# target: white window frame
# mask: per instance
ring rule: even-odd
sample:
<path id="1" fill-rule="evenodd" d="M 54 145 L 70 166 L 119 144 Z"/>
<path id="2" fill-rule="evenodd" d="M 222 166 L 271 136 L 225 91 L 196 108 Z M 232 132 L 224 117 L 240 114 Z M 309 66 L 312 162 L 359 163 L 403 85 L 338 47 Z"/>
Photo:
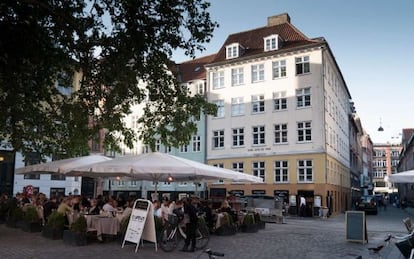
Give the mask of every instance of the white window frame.
<path id="1" fill-rule="evenodd" d="M 240 116 L 245 114 L 245 108 L 244 97 L 236 97 L 231 99 L 232 100 L 231 107 L 231 115 L 234 116 Z"/>
<path id="2" fill-rule="evenodd" d="M 274 144 L 287 144 L 288 142 L 288 128 L 287 123 L 282 123 L 280 124 L 274 124 Z"/>
<path id="3" fill-rule="evenodd" d="M 298 143 L 302 143 L 311 142 L 312 140 L 312 122 L 310 121 L 300 121 L 302 122 L 297 122 L 297 134 L 298 132 L 297 139 Z"/>
<path id="4" fill-rule="evenodd" d="M 197 89 L 197 93 L 200 95 L 204 95 L 205 94 L 206 82 L 204 81 L 200 82 L 199 81 L 196 85 Z"/>
<path id="5" fill-rule="evenodd" d="M 287 76 L 287 73 L 286 60 L 280 60 L 278 61 L 273 61 L 272 64 L 272 78 L 274 79 L 283 78 Z"/>
<path id="6" fill-rule="evenodd" d="M 265 111 L 265 98 L 263 94 L 259 95 L 254 95 L 251 97 L 252 111 L 253 114 L 260 113 L 264 113 Z"/>
<path id="7" fill-rule="evenodd" d="M 213 149 L 223 149 L 224 147 L 224 129 L 220 129 L 222 130 L 217 130 L 213 131 L 212 138 L 212 145 Z"/>
<path id="8" fill-rule="evenodd" d="M 220 99 L 221 100 L 215 100 L 211 102 L 214 103 L 217 107 L 217 111 L 215 116 L 213 117 L 216 118 L 224 118 L 225 114 L 224 100 Z"/>
<path id="9" fill-rule="evenodd" d="M 298 160 L 297 165 L 297 170 L 298 183 L 312 183 L 313 181 L 313 160 L 309 159 L 310 160 Z"/>
<path id="10" fill-rule="evenodd" d="M 273 93 L 273 110 L 276 111 L 280 111 L 287 110 L 287 102 L 286 91 L 281 91 L 283 92 L 277 92 Z"/>
<path id="11" fill-rule="evenodd" d="M 265 170 L 265 161 L 255 161 L 253 162 L 252 163 L 252 172 L 254 176 L 260 177 L 264 180 L 262 181 L 265 182 L 266 171 Z"/>
<path id="12" fill-rule="evenodd" d="M 189 151 L 189 145 L 181 145 L 179 148 L 179 152 L 182 153 L 188 153 Z"/>
<path id="13" fill-rule="evenodd" d="M 245 146 L 245 138 L 244 140 L 245 133 L 244 128 L 233 128 L 232 131 L 232 146 L 235 147 L 241 147 Z"/>
<path id="14" fill-rule="evenodd" d="M 239 57 L 240 45 L 237 43 L 232 43 L 234 44 L 227 45 L 226 48 L 226 59 L 231 59 Z"/>
<path id="15" fill-rule="evenodd" d="M 265 77 L 265 73 L 264 64 L 262 63 L 260 64 L 256 64 L 251 66 L 251 77 L 252 83 L 255 83 L 264 81 Z"/>
<path id="16" fill-rule="evenodd" d="M 310 57 L 308 56 L 304 56 L 300 57 L 296 57 L 295 59 L 296 75 L 301 75 L 310 73 Z"/>
<path id="17" fill-rule="evenodd" d="M 276 160 L 278 161 L 274 161 L 274 182 L 277 183 L 288 183 L 289 181 L 289 164 L 287 160 Z"/>
<path id="18" fill-rule="evenodd" d="M 198 135 L 194 135 L 192 138 L 192 151 L 195 152 L 201 152 L 201 136 Z"/>
<path id="19" fill-rule="evenodd" d="M 242 67 L 238 67 L 240 68 L 235 68 L 231 69 L 232 81 L 232 86 L 244 85 L 244 68 Z"/>
<path id="20" fill-rule="evenodd" d="M 297 108 L 311 107 L 311 87 L 305 87 L 307 88 L 296 89 L 296 92 Z"/>
<path id="21" fill-rule="evenodd" d="M 232 170 L 237 172 L 244 173 L 244 162 L 233 162 L 232 165 Z"/>
<path id="22" fill-rule="evenodd" d="M 219 70 L 221 71 L 216 71 L 212 72 L 212 88 L 215 89 L 219 89 L 224 88 L 224 70 Z"/>
<path id="23" fill-rule="evenodd" d="M 266 144 L 265 141 L 266 134 L 265 129 L 265 125 L 260 125 L 256 126 L 253 126 L 252 129 L 252 145 L 257 146 L 261 145 L 265 145 Z"/>

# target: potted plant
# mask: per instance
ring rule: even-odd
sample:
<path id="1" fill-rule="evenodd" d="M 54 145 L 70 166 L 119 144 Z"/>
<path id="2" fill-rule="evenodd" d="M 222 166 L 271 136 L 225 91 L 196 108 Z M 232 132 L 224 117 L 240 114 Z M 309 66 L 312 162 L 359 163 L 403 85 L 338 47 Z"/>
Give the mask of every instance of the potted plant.
<path id="1" fill-rule="evenodd" d="M 252 213 L 247 213 L 244 217 L 243 222 L 241 226 L 241 231 L 247 233 L 254 233 L 258 231 L 258 228 L 256 223 L 255 222 L 254 214 Z"/>
<path id="2" fill-rule="evenodd" d="M 64 243 L 71 245 L 78 246 L 83 246 L 87 245 L 87 222 L 85 216 L 81 216 L 75 220 L 70 226 L 68 230 L 64 230 L 63 235 L 63 239 Z"/>
<path id="3" fill-rule="evenodd" d="M 43 236 L 50 239 L 62 239 L 63 235 L 64 228 L 65 222 L 65 217 L 63 214 L 56 212 L 58 211 L 53 211 L 49 216 L 46 224 L 43 228 L 42 233 Z"/>
<path id="4" fill-rule="evenodd" d="M 8 217 L 6 221 L 6 226 L 10 227 L 15 228 L 19 227 L 19 225 L 22 225 L 23 217 L 23 212 L 22 208 L 15 206 L 14 206 L 9 209 L 9 213 Z"/>
<path id="5" fill-rule="evenodd" d="M 259 230 L 260 229 L 265 229 L 265 220 L 264 222 L 261 218 L 261 215 L 260 214 L 255 212 L 254 215 L 254 219 L 256 224 Z"/>
<path id="6" fill-rule="evenodd" d="M 223 212 L 223 217 L 221 222 L 221 226 L 215 230 L 215 232 L 217 235 L 224 236 L 233 235 L 235 234 L 237 229 L 232 216 L 228 213 L 227 212 Z"/>
<path id="7" fill-rule="evenodd" d="M 42 227 L 41 220 L 35 207 L 31 206 L 28 206 L 26 209 L 25 213 L 24 211 L 23 221 L 23 225 L 22 230 L 26 232 L 40 232 L 42 231 Z"/>

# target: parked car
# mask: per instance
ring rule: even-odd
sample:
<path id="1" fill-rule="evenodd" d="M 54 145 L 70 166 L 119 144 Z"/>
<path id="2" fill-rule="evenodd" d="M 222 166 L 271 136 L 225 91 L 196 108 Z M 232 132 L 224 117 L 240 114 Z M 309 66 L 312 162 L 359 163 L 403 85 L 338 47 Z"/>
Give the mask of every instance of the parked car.
<path id="1" fill-rule="evenodd" d="M 362 196 L 356 204 L 356 209 L 360 211 L 364 211 L 368 214 L 369 213 L 376 215 L 378 214 L 378 206 L 377 201 L 375 196 L 371 195 L 365 195 L 367 196 Z"/>

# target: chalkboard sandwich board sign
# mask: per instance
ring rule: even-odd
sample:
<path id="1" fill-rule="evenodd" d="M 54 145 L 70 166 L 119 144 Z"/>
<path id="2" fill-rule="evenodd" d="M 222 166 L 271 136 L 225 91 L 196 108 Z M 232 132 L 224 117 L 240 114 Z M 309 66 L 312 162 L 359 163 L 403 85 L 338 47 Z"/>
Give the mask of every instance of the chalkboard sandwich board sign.
<path id="1" fill-rule="evenodd" d="M 347 211 L 346 214 L 346 237 L 347 241 L 360 242 L 364 243 L 369 241 L 368 240 L 367 233 L 366 221 L 365 212 L 363 211 Z"/>

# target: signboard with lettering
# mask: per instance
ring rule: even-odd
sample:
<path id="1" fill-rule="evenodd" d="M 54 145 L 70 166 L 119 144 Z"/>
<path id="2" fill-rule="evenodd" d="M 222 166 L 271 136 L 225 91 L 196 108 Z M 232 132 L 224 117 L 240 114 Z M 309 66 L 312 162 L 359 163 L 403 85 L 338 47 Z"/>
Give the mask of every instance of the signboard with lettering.
<path id="1" fill-rule="evenodd" d="M 122 246 L 123 248 L 126 241 L 136 243 L 136 247 L 135 252 L 137 252 L 139 244 L 141 239 L 144 240 L 150 241 L 155 243 L 155 247 L 157 251 L 157 247 L 155 225 L 153 207 L 152 203 L 148 200 L 139 199 L 135 201 L 125 236 Z"/>

